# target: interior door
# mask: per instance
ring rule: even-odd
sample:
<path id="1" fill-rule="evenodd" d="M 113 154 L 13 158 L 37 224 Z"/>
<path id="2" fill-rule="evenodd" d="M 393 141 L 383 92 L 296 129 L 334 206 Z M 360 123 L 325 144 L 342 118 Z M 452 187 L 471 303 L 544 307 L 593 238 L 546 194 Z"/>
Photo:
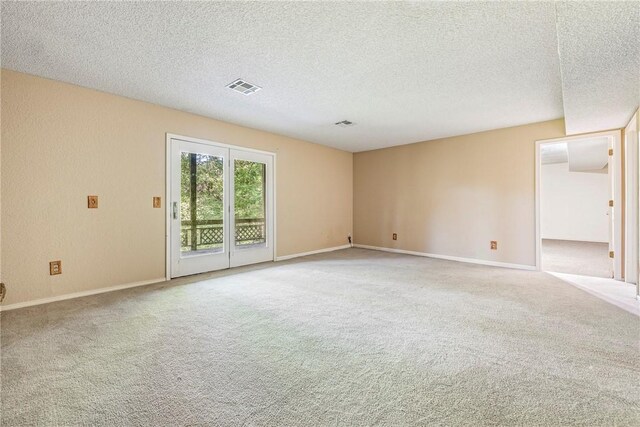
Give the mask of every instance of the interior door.
<path id="1" fill-rule="evenodd" d="M 231 231 L 230 258 L 230 267 L 274 260 L 273 215 L 273 156 L 268 154 L 232 149 L 230 153 L 230 195 L 231 199 L 230 210 L 230 227 Z"/>
<path id="2" fill-rule="evenodd" d="M 229 231 L 228 210 L 229 200 L 228 163 L 228 149 L 211 145 L 174 139 L 170 143 L 171 161 L 170 249 L 171 253 L 171 277 L 177 277 L 205 272 L 229 267 Z"/>

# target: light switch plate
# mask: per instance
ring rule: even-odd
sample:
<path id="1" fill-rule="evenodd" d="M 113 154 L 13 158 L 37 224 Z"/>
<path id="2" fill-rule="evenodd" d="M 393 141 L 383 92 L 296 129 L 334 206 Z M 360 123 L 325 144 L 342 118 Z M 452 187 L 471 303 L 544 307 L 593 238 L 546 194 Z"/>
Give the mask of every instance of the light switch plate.
<path id="1" fill-rule="evenodd" d="M 94 195 L 90 195 L 89 197 L 88 195 L 88 208 L 93 209 L 97 209 L 98 207 L 98 196 Z"/>
<path id="2" fill-rule="evenodd" d="M 153 208 L 161 208 L 161 197 L 153 197 Z"/>

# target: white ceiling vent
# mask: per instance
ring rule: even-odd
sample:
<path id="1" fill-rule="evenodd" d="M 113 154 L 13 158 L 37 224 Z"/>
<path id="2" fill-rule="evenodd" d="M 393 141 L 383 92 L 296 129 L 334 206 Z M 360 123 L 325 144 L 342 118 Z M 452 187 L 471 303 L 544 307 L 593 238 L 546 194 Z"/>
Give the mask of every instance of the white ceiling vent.
<path id="1" fill-rule="evenodd" d="M 356 124 L 352 122 L 347 120 L 342 120 L 344 121 L 336 122 L 335 125 L 342 127 L 350 127 L 355 125 Z"/>
<path id="2" fill-rule="evenodd" d="M 262 89 L 261 87 L 251 84 L 241 79 L 238 79 L 226 86 L 229 88 L 245 95 L 250 95 Z"/>

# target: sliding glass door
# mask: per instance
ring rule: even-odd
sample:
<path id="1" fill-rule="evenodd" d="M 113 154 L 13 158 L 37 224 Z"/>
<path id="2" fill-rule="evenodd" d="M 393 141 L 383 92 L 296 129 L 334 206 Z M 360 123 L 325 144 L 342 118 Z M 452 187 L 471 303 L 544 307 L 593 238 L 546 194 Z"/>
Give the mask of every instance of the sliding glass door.
<path id="1" fill-rule="evenodd" d="M 274 251 L 273 228 L 273 155 L 264 153 L 231 148 L 206 142 L 171 138 L 169 144 L 170 162 L 168 163 L 170 180 L 169 231 L 170 277 L 177 277 L 254 263 L 273 260 Z"/>

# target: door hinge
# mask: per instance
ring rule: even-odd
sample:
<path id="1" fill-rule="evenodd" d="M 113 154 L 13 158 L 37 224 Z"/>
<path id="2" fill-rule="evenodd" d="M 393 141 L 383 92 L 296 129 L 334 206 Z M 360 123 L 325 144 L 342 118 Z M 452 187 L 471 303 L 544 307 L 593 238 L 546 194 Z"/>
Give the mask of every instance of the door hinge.
<path id="1" fill-rule="evenodd" d="M 613 156 L 614 152 L 612 148 L 611 147 L 608 151 L 608 155 L 611 156 Z"/>
<path id="2" fill-rule="evenodd" d="M 614 202 L 613 200 L 609 200 L 608 205 L 610 206 L 608 207 L 612 207 L 614 206 Z"/>
<path id="3" fill-rule="evenodd" d="M 614 258 L 614 251 L 609 251 L 609 256 L 610 258 Z"/>

